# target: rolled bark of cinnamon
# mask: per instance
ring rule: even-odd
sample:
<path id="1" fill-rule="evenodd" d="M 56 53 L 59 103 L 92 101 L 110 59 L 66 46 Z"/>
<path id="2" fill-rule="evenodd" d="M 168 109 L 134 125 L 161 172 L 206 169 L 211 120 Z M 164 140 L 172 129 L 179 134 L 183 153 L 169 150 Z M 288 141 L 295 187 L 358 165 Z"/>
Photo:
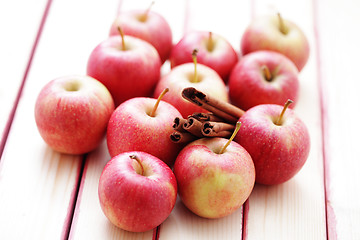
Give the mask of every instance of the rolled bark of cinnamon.
<path id="1" fill-rule="evenodd" d="M 172 126 L 174 130 L 181 132 L 187 132 L 185 131 L 187 130 L 183 129 L 183 125 L 185 124 L 187 120 L 179 117 L 176 117 L 174 120 L 174 122 Z"/>
<path id="2" fill-rule="evenodd" d="M 170 140 L 175 143 L 186 143 L 195 140 L 196 138 L 195 136 L 188 132 L 184 132 L 174 131 L 170 136 Z"/>
<path id="3" fill-rule="evenodd" d="M 191 116 L 195 118 L 200 121 L 204 122 L 205 121 L 222 122 L 224 122 L 224 119 L 222 119 L 216 116 L 212 113 L 211 112 L 205 113 L 196 112 L 189 116 Z"/>
<path id="4" fill-rule="evenodd" d="M 189 132 L 197 137 L 203 137 L 201 130 L 202 128 L 202 122 L 193 117 L 190 116 L 184 124 L 183 127 L 183 129 Z"/>
<path id="5" fill-rule="evenodd" d="M 206 121 L 208 122 L 204 122 L 202 128 L 202 134 L 205 136 L 213 136 L 217 134 L 218 133 L 225 131 L 232 133 L 234 131 L 235 127 L 234 125 L 226 123 L 218 122 L 214 122 Z"/>
<path id="6" fill-rule="evenodd" d="M 209 111 L 218 116 L 231 123 L 236 123 L 240 117 L 244 114 L 243 110 L 229 103 L 217 99 L 207 95 L 200 91 L 199 91 L 192 87 L 188 87 L 190 88 L 184 88 L 182 92 L 182 96 L 189 101 Z"/>

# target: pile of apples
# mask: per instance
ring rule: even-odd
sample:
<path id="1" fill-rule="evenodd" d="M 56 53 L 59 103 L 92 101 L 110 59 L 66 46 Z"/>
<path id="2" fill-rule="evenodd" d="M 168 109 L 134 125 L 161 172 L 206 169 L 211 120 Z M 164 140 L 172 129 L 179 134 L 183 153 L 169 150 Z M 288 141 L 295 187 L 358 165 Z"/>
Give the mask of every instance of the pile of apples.
<path id="1" fill-rule="evenodd" d="M 239 57 L 227 40 L 216 33 L 196 31 L 186 34 L 177 44 L 173 45 L 171 29 L 165 19 L 148 8 L 146 11 L 132 11 L 120 13 L 111 27 L 109 38 L 98 45 L 90 54 L 87 67 L 87 76 L 74 75 L 56 78 L 43 87 L 38 96 L 35 107 L 35 119 L 40 134 L 46 143 L 56 151 L 69 154 L 82 154 L 92 151 L 98 147 L 106 135 L 107 145 L 111 158 L 104 168 L 99 181 L 98 192 L 101 208 L 111 222 L 122 229 L 135 232 L 147 231 L 161 224 L 169 215 L 174 207 L 178 195 L 186 207 L 199 216 L 207 218 L 219 218 L 231 214 L 243 204 L 251 193 L 255 183 L 271 185 L 283 183 L 293 177 L 303 166 L 309 153 L 310 141 L 306 126 L 292 109 L 298 100 L 299 83 L 298 76 L 309 56 L 309 44 L 302 31 L 293 23 L 275 15 L 255 19 L 248 27 L 242 36 L 241 49 L 243 56 Z M 170 141 L 173 119 L 185 117 L 195 112 L 206 111 L 182 98 L 181 91 L 187 87 L 193 87 L 222 101 L 229 102 L 246 111 L 239 121 L 231 138 L 202 138 L 186 144 L 177 144 Z M 171 64 L 171 71 L 162 77 L 160 71 L 162 64 L 168 60 Z M 199 52 L 195 57 L 191 54 L 195 48 Z"/>

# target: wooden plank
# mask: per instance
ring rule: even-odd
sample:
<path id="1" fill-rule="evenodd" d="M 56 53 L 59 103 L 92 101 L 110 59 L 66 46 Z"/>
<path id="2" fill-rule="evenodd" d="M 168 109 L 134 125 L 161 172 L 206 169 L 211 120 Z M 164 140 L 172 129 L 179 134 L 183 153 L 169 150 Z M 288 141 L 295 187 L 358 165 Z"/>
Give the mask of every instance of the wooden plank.
<path id="1" fill-rule="evenodd" d="M 156 229 L 148 231 L 144 233 L 133 233 L 122 230 L 112 225 L 102 212 L 98 197 L 98 184 L 101 173 L 105 165 L 110 158 L 105 142 L 98 150 L 88 156 L 84 170 L 76 206 L 70 234 L 70 239 L 152 239 L 156 233 Z M 174 39 L 179 38 L 180 34 L 179 31 L 183 29 L 182 23 L 184 4 L 181 2 L 168 1 L 164 0 L 159 0 L 153 5 L 152 10 L 162 14 L 172 28 Z M 151 1 L 146 0 L 138 1 L 122 0 L 118 12 L 134 9 L 145 9 L 150 5 Z M 170 64 L 165 62 L 162 70 L 164 74 L 170 69 Z M 110 29 L 110 24 L 102 24 L 104 29 Z M 111 23 L 115 18 L 115 13 L 111 18 Z"/>
<path id="2" fill-rule="evenodd" d="M 250 2 L 227 0 L 225 1 L 188 1 L 184 32 L 188 32 L 193 30 L 206 31 L 210 31 L 222 35 L 231 43 L 235 50 L 239 51 L 241 34 L 244 30 L 250 17 Z M 161 225 L 160 230 L 159 239 L 242 239 L 242 207 L 229 216 L 219 219 L 210 220 L 199 217 L 189 211 L 181 202 L 179 197 L 173 211 L 167 220 Z"/>
<path id="3" fill-rule="evenodd" d="M 117 9 L 117 1 L 68 1 L 53 2 L 38 46 L 14 120 L 0 164 L 0 239 L 52 239 L 67 238 L 69 227 L 71 221 L 83 160 L 82 156 L 65 155 L 57 153 L 48 148 L 37 131 L 34 119 L 34 107 L 37 96 L 41 88 L 49 81 L 60 76 L 72 74 L 85 74 L 87 59 L 91 51 L 98 42 L 105 38 L 108 30 L 102 26 L 110 24 L 110 15 Z"/>
<path id="4" fill-rule="evenodd" d="M 276 1 L 258 0 L 254 2 L 254 17 L 264 14 L 275 14 L 279 11 L 283 17 L 289 19 L 298 24 L 305 33 L 310 43 L 311 52 L 309 60 L 307 64 L 300 74 L 300 94 L 299 101 L 295 109 L 297 113 L 307 126 L 310 133 L 311 143 L 311 148 L 309 156 L 306 163 L 302 169 L 294 178 L 283 184 L 269 187 L 258 185 L 255 188 L 249 199 L 249 208 L 247 214 L 246 239 L 326 239 L 325 204 L 323 176 L 323 167 L 321 129 L 321 110 L 319 92 L 317 84 L 317 74 L 315 37 L 313 31 L 313 10 L 312 1 L 296 1 L 298 2 L 280 0 Z"/>
<path id="5" fill-rule="evenodd" d="M 324 133 L 324 143 L 326 184 L 328 233 L 329 239 L 360 239 L 360 231 L 358 227 L 360 223 L 360 188 L 356 185 L 360 180 L 358 170 L 360 169 L 358 139 L 360 128 L 358 121 L 360 114 L 357 105 L 360 101 L 359 91 L 360 83 L 357 79 L 358 59 L 360 52 L 359 46 L 360 36 L 353 23 L 359 22 L 360 18 L 358 11 L 360 7 L 360 2 L 348 0 L 344 1 L 330 1 L 316 0 L 315 4 L 316 8 L 316 30 L 319 37 L 317 44 L 319 48 L 320 83 L 323 95 Z"/>
<path id="6" fill-rule="evenodd" d="M 0 44 L 0 71 L 1 78 L 0 79 L 0 129 L 0 156 L 4 146 L 13 115 L 13 107 L 15 109 L 18 96 L 18 92 L 22 84 L 24 76 L 26 72 L 43 14 L 48 0 L 27 1 L 21 0 L 16 1 L 0 1 L 0 29 L 1 33 Z M 18 19 L 24 19 L 20 22 Z"/>

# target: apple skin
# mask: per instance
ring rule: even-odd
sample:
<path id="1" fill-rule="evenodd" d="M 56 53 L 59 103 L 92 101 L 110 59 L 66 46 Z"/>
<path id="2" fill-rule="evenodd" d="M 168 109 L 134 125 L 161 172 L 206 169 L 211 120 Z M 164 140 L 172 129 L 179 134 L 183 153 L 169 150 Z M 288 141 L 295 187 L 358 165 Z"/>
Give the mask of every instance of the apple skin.
<path id="1" fill-rule="evenodd" d="M 250 156 L 244 148 L 235 142 L 231 142 L 223 154 L 218 154 L 228 140 L 224 138 L 201 138 L 187 145 L 179 154 L 175 162 L 174 168 L 174 172 L 178 185 L 178 192 L 182 201 L 187 208 L 199 216 L 206 218 L 220 218 L 231 214 L 243 204 L 249 196 L 254 186 L 255 180 L 255 172 L 254 165 Z"/>
<path id="2" fill-rule="evenodd" d="M 163 100 L 171 104 L 178 109 L 182 116 L 186 117 L 196 112 L 207 112 L 204 109 L 190 102 L 182 97 L 182 89 L 189 87 L 193 87 L 200 91 L 210 95 L 215 98 L 228 102 L 229 101 L 228 92 L 224 82 L 218 74 L 212 69 L 202 64 L 197 64 L 197 71 L 199 82 L 192 82 L 194 74 L 194 63 L 185 63 L 174 68 L 167 74 L 161 78 L 156 87 L 154 93 L 154 97 L 157 98 L 165 88 L 169 88 L 169 92 L 163 97 Z"/>
<path id="3" fill-rule="evenodd" d="M 119 105 L 113 113 L 109 121 L 107 131 L 107 142 L 109 153 L 113 157 L 120 153 L 128 151 L 143 151 L 151 154 L 159 158 L 171 167 L 175 160 L 177 155 L 183 146 L 182 144 L 173 143 L 169 137 L 173 131 L 172 125 L 175 118 L 178 117 L 182 118 L 182 116 L 177 109 L 167 102 L 161 101 L 157 108 L 155 116 L 151 118 L 150 114 L 157 100 L 158 99 L 139 97 L 130 99 Z"/>
<path id="4" fill-rule="evenodd" d="M 207 45 L 209 41 L 209 32 L 201 31 L 194 31 L 185 35 L 173 48 L 169 59 L 171 63 L 171 68 L 189 62 L 193 62 L 192 56 L 191 54 L 194 49 L 198 49 L 197 59 L 198 63 L 203 64 L 215 70 L 221 77 L 226 83 L 232 69 L 238 61 L 238 56 L 237 54 L 229 42 L 223 37 L 217 34 L 212 33 L 212 39 L 214 43 L 213 50 L 209 49 Z"/>
<path id="5" fill-rule="evenodd" d="M 293 104 L 289 106 L 294 108 L 298 99 L 299 89 L 298 70 L 291 60 L 279 53 L 271 51 L 258 51 L 245 55 L 237 64 L 233 69 L 230 76 L 228 85 L 229 87 L 229 95 L 232 103 L 242 109 L 245 110 L 260 104 L 276 104 L 281 105 L 285 103 L 287 99 L 293 100 Z M 267 67 L 272 75 L 272 79 L 268 81 L 265 76 L 262 69 L 263 65 Z"/>
<path id="6" fill-rule="evenodd" d="M 256 106 L 248 110 L 240 119 L 242 123 L 241 127 L 234 140 L 246 149 L 249 153 L 254 161 L 256 172 L 256 182 L 262 184 L 269 185 L 280 184 L 285 182 L 292 178 L 302 167 L 306 162 L 310 149 L 310 137 L 306 126 L 302 121 L 295 113 L 292 109 L 287 109 L 284 115 L 281 125 L 275 124 L 284 106 L 272 104 L 265 104 Z"/>
<path id="7" fill-rule="evenodd" d="M 92 52 L 88 60 L 87 70 L 87 74 L 102 82 L 108 89 L 112 95 L 116 106 L 126 100 L 134 97 L 147 96 L 151 96 L 156 85 L 160 78 L 160 74 L 161 62 L 158 54 L 155 48 L 148 43 L 140 39 L 129 36 L 124 36 L 124 40 L 126 45 L 126 50 L 122 51 L 122 40 L 120 36 L 114 36 L 100 43 Z"/>
<path id="8" fill-rule="evenodd" d="M 164 17 L 157 13 L 153 11 L 149 11 L 146 20 L 142 20 L 143 10 L 130 10 L 132 11 L 121 12 L 117 18 L 114 21 L 110 29 L 110 36 L 119 35 L 118 27 L 120 26 L 124 34 L 136 37 L 146 41 L 153 45 L 158 52 L 163 64 L 168 59 L 172 46 L 172 32 L 170 27 L 168 23 Z"/>
<path id="9" fill-rule="evenodd" d="M 162 223 L 170 214 L 175 205 L 177 194 L 177 185 L 175 177 L 170 168 L 163 162 L 150 154 L 143 152 L 135 151 L 122 153 L 114 157 L 108 162 L 103 170 L 99 181 L 98 192 L 101 208 L 105 215 L 113 224 L 122 229 L 133 232 L 144 232 L 153 229 Z M 141 163 L 144 169 L 144 175 L 141 175 L 141 168 L 138 162 L 134 159 L 129 157 L 133 155 L 137 156 Z"/>
<path id="10" fill-rule="evenodd" d="M 309 57 L 310 49 L 308 41 L 302 30 L 294 23 L 283 18 L 284 25 L 288 28 L 287 34 L 283 34 L 279 29 L 279 19 L 277 15 L 272 15 L 270 16 L 264 16 L 256 18 L 247 28 L 243 34 L 241 41 L 241 46 L 242 54 L 245 55 L 251 52 L 262 50 L 270 50 L 278 52 L 285 55 L 291 60 L 292 60 L 300 72 L 306 64 Z"/>
<path id="11" fill-rule="evenodd" d="M 50 147 L 58 152 L 70 154 L 81 154 L 89 152 L 95 149 L 101 142 L 104 138 L 108 122 L 111 115 L 114 110 L 114 105 L 112 97 L 106 87 L 98 81 L 88 76 L 72 75 L 54 79 L 45 85 L 40 92 L 37 98 L 35 106 L 35 119 L 37 127 L 41 136 Z"/>

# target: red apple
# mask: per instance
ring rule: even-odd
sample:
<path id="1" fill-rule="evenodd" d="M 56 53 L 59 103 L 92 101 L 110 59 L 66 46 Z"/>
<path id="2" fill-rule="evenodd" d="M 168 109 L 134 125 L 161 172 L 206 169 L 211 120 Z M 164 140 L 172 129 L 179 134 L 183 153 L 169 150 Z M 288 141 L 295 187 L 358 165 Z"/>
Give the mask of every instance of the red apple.
<path id="1" fill-rule="evenodd" d="M 178 110 L 170 104 L 159 100 L 163 95 L 158 100 L 151 98 L 138 97 L 126 101 L 117 107 L 110 118 L 107 131 L 107 142 L 109 153 L 113 157 L 120 153 L 128 151 L 143 151 L 151 154 L 159 158 L 172 167 L 177 155 L 181 149 L 182 145 L 178 144 L 172 142 L 169 137 L 173 131 L 172 125 L 175 118 L 178 117 L 182 118 L 182 117 Z"/>
<path id="2" fill-rule="evenodd" d="M 249 152 L 254 162 L 256 171 L 256 182 L 262 184 L 270 185 L 283 183 L 290 179 L 300 170 L 307 160 L 310 148 L 310 139 L 308 131 L 305 125 L 292 109 L 285 110 L 289 102 L 287 102 L 284 109 L 281 105 L 270 104 L 258 105 L 248 110 L 240 119 L 242 126 L 235 140 Z"/>
<path id="3" fill-rule="evenodd" d="M 154 97 L 158 97 L 163 89 L 168 88 L 170 89 L 169 93 L 164 96 L 163 100 L 175 106 L 185 118 L 195 112 L 202 112 L 206 111 L 202 108 L 193 104 L 182 97 L 182 89 L 189 87 L 193 87 L 220 100 L 228 102 L 228 92 L 224 82 L 218 74 L 212 69 L 204 65 L 196 63 L 196 57 L 194 57 L 195 63 L 185 63 L 174 68 L 167 74 L 161 78 L 156 87 L 154 93 Z"/>
<path id="4" fill-rule="evenodd" d="M 123 12 L 120 13 L 113 23 L 110 30 L 110 36 L 117 35 L 119 34 L 118 27 L 122 28 L 125 35 L 128 35 L 136 37 L 146 41 L 153 45 L 159 53 L 162 63 L 168 59 L 172 46 L 172 32 L 170 27 L 164 17 L 157 13 L 148 9 L 144 11 L 142 10 L 135 10 Z"/>
<path id="5" fill-rule="evenodd" d="M 170 58 L 171 66 L 174 67 L 185 63 L 192 62 L 191 53 L 195 48 L 199 50 L 197 57 L 197 62 L 207 66 L 213 69 L 221 76 L 224 81 L 227 81 L 229 75 L 232 69 L 238 61 L 238 57 L 237 54 L 229 42 L 223 37 L 217 34 L 210 32 L 199 31 L 195 31 L 187 34 L 174 46 L 171 52 Z"/>
<path id="6" fill-rule="evenodd" d="M 135 152 L 126 152 L 113 157 L 106 165 L 100 177 L 98 189 L 98 193 L 101 207 L 105 215 L 113 224 L 122 229 L 133 232 L 144 232 L 153 229 L 162 223 L 170 214 L 175 205 L 177 194 L 177 185 L 175 177 L 170 168 L 163 162 L 157 158 L 147 153 L 134 151 Z"/>
<path id="7" fill-rule="evenodd" d="M 203 138 L 195 141 L 186 146 L 179 154 L 174 165 L 174 172 L 178 185 L 178 190 L 181 200 L 188 209 L 199 216 L 207 218 L 218 218 L 226 216 L 232 213 L 244 203 L 252 191 L 255 180 L 255 171 L 253 162 L 248 152 L 241 146 L 235 142 L 229 142 L 230 140 L 223 138 Z"/>
<path id="8" fill-rule="evenodd" d="M 89 58 L 87 68 L 87 73 L 101 82 L 108 88 L 114 99 L 115 105 L 117 106 L 124 101 L 134 97 L 147 96 L 151 96 L 156 85 L 160 77 L 160 72 L 161 62 L 158 54 L 154 47 L 148 43 L 140 39 L 129 36 L 113 36 L 99 44 L 92 52 Z"/>
<path id="9" fill-rule="evenodd" d="M 114 110 L 114 105 L 112 97 L 106 87 L 98 81 L 90 77 L 73 75 L 61 77 L 53 80 L 44 86 L 38 96 L 35 106 L 35 120 L 40 134 L 46 143 L 53 149 L 62 153 L 75 154 L 81 154 L 89 152 L 95 149 L 103 139 L 106 131 L 107 124 L 111 115 Z"/>
<path id="10" fill-rule="evenodd" d="M 308 60 L 310 50 L 308 41 L 302 30 L 293 22 L 283 19 L 278 13 L 278 15 L 258 17 L 249 25 L 242 36 L 241 45 L 242 52 L 244 55 L 259 50 L 269 50 L 276 51 L 283 54 L 295 63 L 295 64 L 300 72 Z"/>
<path id="11" fill-rule="evenodd" d="M 276 52 L 263 50 L 265 51 L 258 51 L 245 55 L 234 68 L 229 79 L 229 95 L 232 103 L 244 110 L 260 104 L 277 104 L 282 105 L 286 100 L 290 98 L 296 103 L 298 98 L 299 87 L 298 72 L 297 68 L 288 58 L 281 54 Z"/>

